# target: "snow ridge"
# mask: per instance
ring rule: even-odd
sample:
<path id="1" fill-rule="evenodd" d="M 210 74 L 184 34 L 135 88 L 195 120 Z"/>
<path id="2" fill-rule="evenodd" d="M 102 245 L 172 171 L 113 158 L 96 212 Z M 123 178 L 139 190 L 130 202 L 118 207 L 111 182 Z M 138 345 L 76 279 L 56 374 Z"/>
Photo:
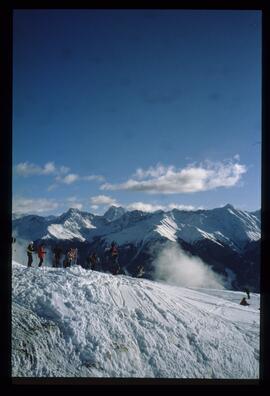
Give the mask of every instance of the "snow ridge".
<path id="1" fill-rule="evenodd" d="M 39 377 L 68 376 L 102 377 L 199 378 L 259 378 L 259 295 L 252 294 L 250 307 L 243 307 L 238 304 L 243 293 L 219 290 L 194 290 L 126 276 L 118 276 L 87 270 L 76 266 L 68 269 L 56 268 L 28 268 L 13 261 L 13 317 L 12 364 L 13 376 Z"/>

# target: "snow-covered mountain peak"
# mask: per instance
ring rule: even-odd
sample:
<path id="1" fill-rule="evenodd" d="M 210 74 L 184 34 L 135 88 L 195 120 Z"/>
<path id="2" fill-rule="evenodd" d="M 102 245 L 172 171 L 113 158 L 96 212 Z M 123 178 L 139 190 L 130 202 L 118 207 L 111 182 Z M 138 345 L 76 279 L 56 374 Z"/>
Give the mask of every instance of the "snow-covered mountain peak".
<path id="1" fill-rule="evenodd" d="M 90 216 L 94 216 L 89 213 L 80 211 L 79 209 L 75 208 L 71 208 L 65 212 L 60 216 L 63 218 L 78 218 L 79 216 L 81 217 L 85 215 Z"/>
<path id="2" fill-rule="evenodd" d="M 47 229 L 48 233 L 42 239 L 46 239 L 50 238 L 63 240 L 76 239 L 82 241 L 86 241 L 85 235 L 85 231 L 96 228 L 94 224 L 95 217 L 92 213 L 82 212 L 79 209 L 71 208 L 66 212 L 62 214 L 62 215 L 50 222 Z"/>
<path id="3" fill-rule="evenodd" d="M 227 204 L 222 208 L 225 209 L 229 209 L 233 210 L 236 209 L 232 206 L 234 205 L 232 205 L 228 203 L 229 204 Z"/>
<path id="4" fill-rule="evenodd" d="M 125 209 L 120 206 L 119 207 L 112 205 L 104 214 L 103 216 L 106 220 L 110 222 L 114 221 L 118 219 L 126 212 Z"/>
<path id="5" fill-rule="evenodd" d="M 18 231 L 18 235 L 27 231 L 31 240 L 36 238 L 71 239 L 77 239 L 81 241 L 90 241 L 95 237 L 101 237 L 107 241 L 116 240 L 119 244 L 126 243 L 132 243 L 136 244 L 161 237 L 173 241 L 182 240 L 193 245 L 198 241 L 206 239 L 216 243 L 229 246 L 233 249 L 240 250 L 250 241 L 256 241 L 260 239 L 260 218 L 254 214 L 236 209 L 228 203 L 226 206 L 209 210 L 186 211 L 174 209 L 172 211 L 166 212 L 160 210 L 153 213 L 144 212 L 139 210 L 127 211 L 121 207 L 111 206 L 103 216 L 98 216 L 72 208 L 60 216 L 50 219 L 37 216 L 26 216 L 13 221 L 14 230 Z"/>
<path id="6" fill-rule="evenodd" d="M 65 213 L 71 214 L 69 215 L 75 214 L 79 214 L 82 212 L 77 208 L 71 208 Z"/>

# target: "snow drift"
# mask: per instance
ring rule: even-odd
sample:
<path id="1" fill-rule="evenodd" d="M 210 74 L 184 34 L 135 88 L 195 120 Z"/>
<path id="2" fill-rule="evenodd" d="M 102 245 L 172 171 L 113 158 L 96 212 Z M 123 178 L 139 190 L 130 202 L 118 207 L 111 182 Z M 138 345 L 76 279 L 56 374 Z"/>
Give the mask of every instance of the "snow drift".
<path id="1" fill-rule="evenodd" d="M 244 293 L 210 289 L 196 290 L 173 286 L 147 280 L 107 274 L 83 269 L 79 266 L 66 269 L 58 268 L 27 268 L 13 260 L 12 349 L 12 376 L 37 377 L 91 377 L 212 378 L 259 378 L 259 295 L 251 294 L 251 306 L 243 307 L 238 304 Z"/>

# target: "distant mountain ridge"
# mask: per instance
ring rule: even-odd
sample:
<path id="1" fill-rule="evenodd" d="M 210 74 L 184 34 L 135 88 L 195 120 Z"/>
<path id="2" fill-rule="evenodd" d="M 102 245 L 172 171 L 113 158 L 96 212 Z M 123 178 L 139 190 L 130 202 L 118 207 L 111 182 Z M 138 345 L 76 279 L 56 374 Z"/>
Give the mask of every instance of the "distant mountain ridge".
<path id="1" fill-rule="evenodd" d="M 102 236 L 109 241 L 113 239 L 120 244 L 127 242 L 139 242 L 146 239 L 160 236 L 174 242 L 179 238 L 190 244 L 202 239 L 209 239 L 218 244 L 226 244 L 237 250 L 242 249 L 246 242 L 260 240 L 260 220 L 259 211 L 252 213 L 236 209 L 228 203 L 225 207 L 208 210 L 185 211 L 176 209 L 166 212 L 161 210 L 151 213 L 137 210 L 127 211 L 120 207 L 113 206 L 102 216 L 89 213 L 72 208 L 61 215 L 53 218 L 34 215 L 28 215 L 13 219 L 13 228 L 23 239 L 51 239 L 68 240 L 91 241 L 92 237 Z"/>
<path id="2" fill-rule="evenodd" d="M 248 283 L 259 284 L 259 267 L 261 230 L 260 211 L 249 212 L 236 209 L 228 203 L 226 206 L 209 210 L 203 210 L 187 211 L 175 209 L 167 212 L 160 210 L 152 213 L 136 210 L 128 211 L 120 207 L 112 206 L 101 216 L 71 208 L 66 212 L 59 216 L 52 218 L 30 215 L 13 219 L 13 232 L 16 237 L 25 240 L 42 240 L 49 245 L 53 245 L 57 242 L 64 244 L 81 244 L 82 261 L 84 261 L 87 249 L 94 249 L 100 254 L 113 241 L 117 242 L 121 250 L 122 265 L 128 273 L 136 276 L 138 266 L 143 265 L 145 269 L 145 276 L 151 278 L 153 257 L 153 252 L 157 251 L 157 247 L 167 242 L 179 244 L 188 254 L 197 255 L 219 272 L 226 274 L 225 268 L 235 272 L 243 271 L 248 274 Z M 254 281 L 251 279 L 254 272 Z"/>

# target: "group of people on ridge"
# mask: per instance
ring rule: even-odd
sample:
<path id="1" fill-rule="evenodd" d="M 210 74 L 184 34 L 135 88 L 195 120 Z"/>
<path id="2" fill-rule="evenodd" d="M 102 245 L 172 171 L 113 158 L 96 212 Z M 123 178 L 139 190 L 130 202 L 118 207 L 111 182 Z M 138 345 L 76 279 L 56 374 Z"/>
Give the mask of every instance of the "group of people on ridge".
<path id="1" fill-rule="evenodd" d="M 31 241 L 27 248 L 28 263 L 28 267 L 30 267 L 32 266 L 33 258 L 33 253 L 37 251 L 34 248 L 34 243 L 35 242 Z M 38 246 L 37 253 L 39 259 L 39 263 L 38 266 L 41 267 L 43 263 L 46 252 L 44 246 L 44 244 L 42 244 Z"/>
<path id="2" fill-rule="evenodd" d="M 118 260 L 118 256 L 119 256 L 117 244 L 113 241 L 110 247 L 105 248 L 105 269 L 114 275 L 116 275 L 120 272 L 120 268 Z M 33 261 L 33 253 L 37 253 L 39 260 L 38 266 L 41 267 L 44 261 L 45 255 L 47 253 L 45 250 L 45 246 L 42 242 L 35 250 L 33 241 L 31 241 L 27 248 L 28 263 L 27 266 L 31 268 Z M 66 251 L 64 259 L 62 263 L 64 268 L 77 264 L 78 250 L 77 248 L 70 248 Z M 100 259 L 94 250 L 87 255 L 86 259 L 85 268 L 93 270 L 100 270 Z M 61 267 L 61 259 L 64 253 L 60 246 L 56 245 L 52 250 L 53 254 L 53 267 Z M 246 300 L 244 296 L 240 302 L 240 305 L 247 306 L 251 305 Z M 139 266 L 138 278 L 142 276 L 144 272 L 143 266 Z M 244 291 L 247 295 L 247 298 L 250 299 L 250 292 L 248 288 L 245 288 Z M 12 237 L 12 244 L 17 240 Z"/>
<path id="3" fill-rule="evenodd" d="M 53 257 L 53 267 L 61 267 L 66 268 L 77 264 L 78 250 L 77 248 L 70 248 L 64 253 L 62 248 L 58 244 L 52 249 Z M 115 275 L 119 273 L 120 269 L 118 258 L 119 254 L 116 242 L 112 242 L 110 247 L 105 249 L 105 265 L 108 271 Z M 37 253 L 39 260 L 38 266 L 41 267 L 44 261 L 45 256 L 47 252 L 45 250 L 45 246 L 42 242 L 36 249 L 32 240 L 27 248 L 27 252 L 28 260 L 27 266 L 31 268 L 33 261 L 33 253 Z M 86 269 L 97 270 L 101 261 L 94 250 L 87 255 L 85 267 Z M 64 257 L 62 264 L 61 261 L 61 260 L 64 254 Z"/>

